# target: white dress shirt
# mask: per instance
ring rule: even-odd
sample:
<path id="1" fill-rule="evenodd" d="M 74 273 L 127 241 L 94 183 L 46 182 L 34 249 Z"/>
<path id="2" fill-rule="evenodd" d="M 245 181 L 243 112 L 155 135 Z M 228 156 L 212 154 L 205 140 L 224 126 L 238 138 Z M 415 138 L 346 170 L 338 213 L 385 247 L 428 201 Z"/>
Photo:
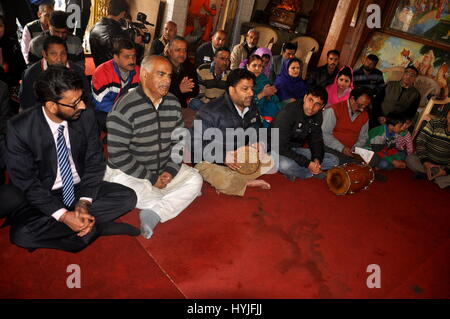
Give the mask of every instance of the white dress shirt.
<path id="1" fill-rule="evenodd" d="M 66 145 L 68 150 L 70 167 L 71 167 L 72 176 L 74 185 L 78 184 L 81 180 L 77 172 L 72 156 L 71 152 L 71 148 L 68 129 L 68 124 L 66 120 L 60 123 L 57 123 L 51 120 L 47 115 L 43 106 L 42 111 L 49 126 L 53 136 L 55 143 L 55 148 L 56 150 L 57 141 L 58 133 L 59 135 L 58 129 L 60 125 L 65 125 L 64 132 L 64 136 Z M 53 185 L 52 190 L 54 190 L 62 188 L 62 181 L 59 164 L 57 166 L 57 172 L 55 181 Z M 68 210 L 62 207 L 51 215 L 57 220 Z M 92 202 L 92 198 L 79 198 L 84 199 Z"/>

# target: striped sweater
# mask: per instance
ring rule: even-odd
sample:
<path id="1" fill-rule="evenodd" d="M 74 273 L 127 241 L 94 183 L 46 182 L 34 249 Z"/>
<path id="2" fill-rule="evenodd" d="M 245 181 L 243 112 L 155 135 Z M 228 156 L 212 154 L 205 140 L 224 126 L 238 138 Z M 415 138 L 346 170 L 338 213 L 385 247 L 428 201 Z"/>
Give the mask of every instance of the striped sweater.
<path id="1" fill-rule="evenodd" d="M 108 142 L 108 165 L 112 168 L 119 169 L 127 174 L 140 179 L 147 179 L 154 184 L 162 172 L 169 172 L 174 178 L 180 169 L 180 164 L 175 163 L 171 158 L 172 149 L 177 141 L 172 141 L 171 134 L 177 128 L 183 128 L 181 108 L 180 104 L 175 96 L 169 93 L 163 98 L 157 110 L 145 93 L 140 85 L 119 99 L 107 116 Z"/>
<path id="2" fill-rule="evenodd" d="M 226 90 L 227 86 L 227 78 L 229 71 L 225 72 L 217 78 L 214 74 L 214 62 L 212 63 L 207 63 L 203 64 L 198 67 L 197 71 L 199 82 L 199 94 L 197 98 L 202 100 L 204 103 L 208 103 L 211 100 L 223 96 Z"/>
<path id="3" fill-rule="evenodd" d="M 431 120 L 419 134 L 416 143 L 416 153 L 422 163 L 429 162 L 443 166 L 448 175 L 450 172 L 450 133 L 447 127 L 447 121 L 445 117 L 444 119 Z"/>

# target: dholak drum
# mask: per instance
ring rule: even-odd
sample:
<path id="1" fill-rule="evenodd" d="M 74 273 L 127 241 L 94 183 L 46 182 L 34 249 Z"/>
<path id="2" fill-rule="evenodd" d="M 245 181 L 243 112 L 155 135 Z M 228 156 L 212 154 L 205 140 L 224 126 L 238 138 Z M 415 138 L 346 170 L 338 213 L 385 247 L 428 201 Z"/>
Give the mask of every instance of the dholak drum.
<path id="1" fill-rule="evenodd" d="M 236 171 L 241 174 L 246 175 L 250 175 L 255 173 L 259 168 L 261 163 L 260 163 L 258 151 L 254 148 L 249 146 L 245 146 L 237 149 L 236 151 L 235 158 L 236 163 L 241 164 L 241 168 Z"/>
<path id="2" fill-rule="evenodd" d="M 347 163 L 340 166 L 328 170 L 326 179 L 329 189 L 337 195 L 341 195 L 352 194 L 362 189 L 367 189 L 374 180 L 375 176 L 374 172 L 371 167 L 365 164 Z"/>

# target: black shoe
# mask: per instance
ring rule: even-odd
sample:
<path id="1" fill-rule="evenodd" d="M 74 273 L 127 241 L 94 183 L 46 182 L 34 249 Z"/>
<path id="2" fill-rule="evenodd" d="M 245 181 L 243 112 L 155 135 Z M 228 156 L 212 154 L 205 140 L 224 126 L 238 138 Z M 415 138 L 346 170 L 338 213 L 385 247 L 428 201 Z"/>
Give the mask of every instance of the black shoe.
<path id="1" fill-rule="evenodd" d="M 385 182 L 388 180 L 388 177 L 380 173 L 376 172 L 375 173 L 375 179 L 376 181 Z"/>
<path id="2" fill-rule="evenodd" d="M 120 235 L 139 236 L 141 233 L 140 229 L 137 228 L 131 225 L 125 223 L 115 222 L 107 222 L 98 225 L 100 236 Z"/>

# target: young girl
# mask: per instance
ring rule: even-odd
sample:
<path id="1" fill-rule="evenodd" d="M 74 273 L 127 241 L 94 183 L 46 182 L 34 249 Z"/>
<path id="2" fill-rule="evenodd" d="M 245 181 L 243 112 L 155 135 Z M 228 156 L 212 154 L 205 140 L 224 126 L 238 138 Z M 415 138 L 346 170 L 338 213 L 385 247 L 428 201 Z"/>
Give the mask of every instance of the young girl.
<path id="1" fill-rule="evenodd" d="M 273 86 L 272 86 L 267 78 L 263 73 L 263 63 L 262 58 L 258 55 L 254 54 L 248 59 L 247 68 L 249 71 L 253 73 L 256 77 L 253 100 L 255 105 L 259 110 L 262 118 L 263 126 L 268 127 L 279 110 L 279 101 L 276 95 L 277 89 Z"/>
<path id="2" fill-rule="evenodd" d="M 301 77 L 301 61 L 297 58 L 293 58 L 284 62 L 281 73 L 275 80 L 275 85 L 278 91 L 277 93 L 279 100 L 285 103 L 291 102 L 295 100 L 303 99 L 308 87 L 306 83 Z"/>
<path id="3" fill-rule="evenodd" d="M 326 89 L 328 93 L 328 102 L 326 107 L 337 103 L 349 99 L 351 90 L 353 89 L 353 74 L 352 70 L 349 66 L 345 66 L 341 68 L 336 77 L 334 83 L 327 86 Z"/>

